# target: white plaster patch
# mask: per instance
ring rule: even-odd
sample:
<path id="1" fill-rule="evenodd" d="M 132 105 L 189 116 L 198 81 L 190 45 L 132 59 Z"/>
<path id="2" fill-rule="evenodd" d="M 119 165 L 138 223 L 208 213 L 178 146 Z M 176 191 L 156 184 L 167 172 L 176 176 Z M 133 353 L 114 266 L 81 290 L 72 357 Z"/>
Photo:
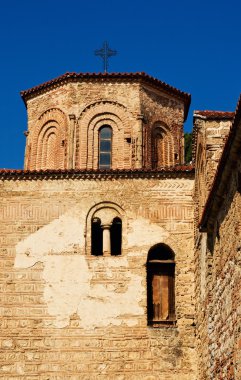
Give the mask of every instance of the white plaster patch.
<path id="1" fill-rule="evenodd" d="M 92 268 L 97 270 L 100 266 L 102 263 L 102 267 L 104 264 L 104 266 L 108 271 L 108 268 L 115 268 L 128 267 L 128 260 L 126 256 L 116 256 L 115 258 L 111 257 L 102 257 L 100 255 L 96 261 L 92 263 Z"/>
<path id="2" fill-rule="evenodd" d="M 132 326 L 138 324 L 137 320 L 133 319 L 133 316 L 144 315 L 144 309 L 138 305 L 142 298 L 144 289 L 141 283 L 142 279 L 140 276 L 131 274 L 128 284 L 128 290 L 124 293 L 118 293 L 109 291 L 103 286 L 99 285 L 93 286 L 87 296 L 79 306 L 77 312 L 82 322 L 84 328 L 112 325 L 119 325 L 124 322 Z M 132 318 L 127 317 L 123 320 L 124 315 L 130 315 Z"/>
<path id="3" fill-rule="evenodd" d="M 68 325 L 70 317 L 73 313 L 77 313 L 81 321 L 82 328 L 93 328 L 102 326 L 115 325 L 119 325 L 123 322 L 122 315 L 129 314 L 132 318 L 126 318 L 125 323 L 132 325 L 137 323 L 132 317 L 138 315 L 144 315 L 144 310 L 139 305 L 144 289 L 141 283 L 142 278 L 137 275 L 129 274 L 127 280 L 128 290 L 124 293 L 116 293 L 102 284 L 90 285 L 93 274 L 95 270 L 90 271 L 87 264 L 85 256 L 72 256 L 68 257 L 51 255 L 46 262 L 43 276 L 46 282 L 44 294 L 44 299 L 48 306 L 48 313 L 56 317 L 55 326 L 60 328 Z M 107 263 L 110 258 L 106 258 Z"/>
<path id="4" fill-rule="evenodd" d="M 144 308 L 139 306 L 139 302 L 143 299 L 144 288 L 141 283 L 143 277 L 127 272 L 124 282 L 126 292 L 116 292 L 113 283 L 95 284 L 90 283 L 97 272 L 104 269 L 107 281 L 113 279 L 119 268 L 128 268 L 128 257 L 99 257 L 91 262 L 91 270 L 88 266 L 86 257 L 82 255 L 65 255 L 64 251 L 69 250 L 76 244 L 83 244 L 84 231 L 79 219 L 72 216 L 64 215 L 62 217 L 53 221 L 17 244 L 15 264 L 15 268 L 28 268 L 40 261 L 44 263 L 43 278 L 45 280 L 44 299 L 47 305 L 49 314 L 55 317 L 54 325 L 60 329 L 68 325 L 72 314 L 77 313 L 84 328 L 93 328 L 101 326 L 118 325 L 125 323 L 131 327 L 139 322 L 134 317 L 144 314 Z"/>
<path id="5" fill-rule="evenodd" d="M 161 227 L 156 224 L 152 223 L 150 223 L 147 219 L 139 217 L 137 217 L 139 218 L 131 223 L 130 222 L 130 227 L 131 233 L 130 231 L 127 237 L 128 239 L 128 247 L 133 247 L 135 246 L 142 247 L 146 245 L 152 246 L 159 243 L 164 241 L 169 235 L 169 233 Z"/>
<path id="6" fill-rule="evenodd" d="M 78 306 L 81 301 L 89 291 L 90 274 L 89 273 L 87 264 L 84 256 L 59 256 L 51 255 L 45 261 L 45 265 L 43 273 L 43 277 L 46 282 L 44 293 L 44 299 L 48 306 L 48 310 L 49 314 L 56 317 L 55 325 L 58 327 L 63 327 L 68 325 L 70 316 L 75 313 Z"/>
<path id="7" fill-rule="evenodd" d="M 43 261 L 43 257 L 51 252 L 58 253 L 71 249 L 74 245 L 78 244 L 80 247 L 84 245 L 84 240 L 80 238 L 84 235 L 83 228 L 78 218 L 66 215 L 64 215 L 57 219 L 56 219 L 29 236 L 25 239 L 17 244 L 16 249 L 15 267 L 28 267 L 32 266 L 39 261 Z"/>

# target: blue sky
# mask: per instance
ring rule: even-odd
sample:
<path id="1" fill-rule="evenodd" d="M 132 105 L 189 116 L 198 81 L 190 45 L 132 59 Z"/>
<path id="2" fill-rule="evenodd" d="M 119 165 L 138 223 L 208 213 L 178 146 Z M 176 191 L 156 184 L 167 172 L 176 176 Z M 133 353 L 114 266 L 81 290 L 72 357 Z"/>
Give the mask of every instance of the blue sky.
<path id="1" fill-rule="evenodd" d="M 105 40 L 109 41 L 110 48 L 118 50 L 118 55 L 110 59 L 110 72 L 132 72 L 143 71 L 183 91 L 191 93 L 192 101 L 188 119 L 185 125 L 185 130 L 190 131 L 192 127 L 192 114 L 194 109 L 234 110 L 241 90 L 241 46 L 241 29 L 240 22 L 241 4 L 240 0 L 218 1 L 173 0 L 169 2 L 161 0 L 124 0 L 120 1 L 110 0 L 93 1 L 72 0 L 1 0 L 0 17 L 0 50 L 1 78 L 0 107 L 1 113 L 0 168 L 22 168 L 25 142 L 23 131 L 27 129 L 27 123 L 25 106 L 20 97 L 19 92 L 68 72 L 102 72 L 102 63 L 100 58 L 94 55 L 94 50 L 100 48 Z"/>

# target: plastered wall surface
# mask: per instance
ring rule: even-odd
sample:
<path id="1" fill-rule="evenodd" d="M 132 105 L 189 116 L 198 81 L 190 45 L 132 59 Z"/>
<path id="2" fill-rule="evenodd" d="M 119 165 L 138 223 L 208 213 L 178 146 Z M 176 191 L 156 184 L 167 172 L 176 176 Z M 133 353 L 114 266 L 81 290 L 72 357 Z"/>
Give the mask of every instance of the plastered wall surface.
<path id="1" fill-rule="evenodd" d="M 0 189 L 2 202 L 0 210 L 1 220 L 1 337 L 0 378 L 8 380 L 56 379 L 134 379 L 175 379 L 192 380 L 196 379 L 195 323 L 194 316 L 195 302 L 194 289 L 193 244 L 193 206 L 192 201 L 193 179 L 184 178 L 166 179 L 148 178 L 130 179 L 113 178 L 109 180 L 97 179 L 2 181 Z M 176 265 L 176 326 L 154 328 L 147 325 L 146 292 L 146 262 L 149 249 L 157 243 L 165 243 L 174 250 Z M 123 229 L 122 256 L 90 256 L 90 213 L 101 205 L 108 207 L 115 204 L 121 214 Z"/>

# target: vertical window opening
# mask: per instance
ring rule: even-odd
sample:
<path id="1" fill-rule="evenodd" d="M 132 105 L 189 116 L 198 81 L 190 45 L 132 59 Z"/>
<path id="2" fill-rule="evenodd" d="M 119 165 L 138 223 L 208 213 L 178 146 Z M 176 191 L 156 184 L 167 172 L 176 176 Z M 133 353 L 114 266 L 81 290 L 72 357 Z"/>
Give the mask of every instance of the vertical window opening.
<path id="1" fill-rule="evenodd" d="M 173 323 L 175 320 L 175 270 L 174 253 L 169 247 L 164 244 L 158 244 L 149 251 L 147 263 L 147 304 L 148 324 L 163 323 Z"/>
<path id="2" fill-rule="evenodd" d="M 120 218 L 116 217 L 115 219 L 114 217 L 111 227 L 111 255 L 121 255 L 122 237 L 122 222 Z"/>
<path id="3" fill-rule="evenodd" d="M 152 141 L 152 150 L 153 148 L 152 155 L 152 168 L 155 169 L 163 165 L 164 165 L 164 153 L 163 136 L 164 132 L 160 129 L 162 128 L 155 128 L 153 132 Z"/>
<path id="4" fill-rule="evenodd" d="M 179 157 L 174 155 L 174 145 L 171 134 L 168 131 L 163 125 L 163 127 L 160 125 L 156 125 L 152 130 L 151 140 L 152 142 L 152 167 L 153 169 L 173 165 L 178 158 Z"/>
<path id="5" fill-rule="evenodd" d="M 96 256 L 103 255 L 103 232 L 101 226 L 101 220 L 98 218 L 93 218 L 91 226 L 91 254 Z"/>
<path id="6" fill-rule="evenodd" d="M 112 130 L 110 126 L 106 125 L 100 129 L 99 134 L 99 168 L 102 169 L 107 169 L 111 168 L 111 162 L 112 156 L 111 158 L 112 148 Z"/>

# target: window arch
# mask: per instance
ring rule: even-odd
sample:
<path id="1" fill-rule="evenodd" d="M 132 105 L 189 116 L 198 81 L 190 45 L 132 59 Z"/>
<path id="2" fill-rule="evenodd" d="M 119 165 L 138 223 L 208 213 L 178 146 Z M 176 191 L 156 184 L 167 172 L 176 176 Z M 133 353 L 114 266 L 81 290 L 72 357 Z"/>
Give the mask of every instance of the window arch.
<path id="1" fill-rule="evenodd" d="M 36 125 L 30 132 L 28 138 L 28 144 L 31 145 L 31 149 L 26 152 L 25 166 L 31 170 L 50 169 L 65 169 L 67 166 L 67 143 L 66 145 L 67 121 L 66 116 L 60 109 L 52 108 L 45 111 L 39 118 Z"/>
<path id="2" fill-rule="evenodd" d="M 122 207 L 114 202 L 109 201 L 105 201 L 93 205 L 89 210 L 86 216 L 86 221 L 85 232 L 86 236 L 85 251 L 87 255 L 92 255 L 115 256 L 122 255 L 123 251 L 125 252 L 126 240 L 127 221 L 125 216 L 125 212 Z"/>
<path id="3" fill-rule="evenodd" d="M 169 166 L 174 164 L 173 141 L 171 136 L 170 133 L 167 128 L 162 125 L 156 122 L 152 130 L 152 168 L 154 169 L 166 166 Z"/>
<path id="4" fill-rule="evenodd" d="M 111 168 L 112 154 L 112 129 L 109 125 L 105 125 L 100 128 L 99 133 L 99 169 L 107 169 Z"/>
<path id="5" fill-rule="evenodd" d="M 157 244 L 149 250 L 147 261 L 147 310 L 148 324 L 152 325 L 156 323 L 163 324 L 173 324 L 175 321 L 175 268 L 174 253 L 166 244 Z"/>

